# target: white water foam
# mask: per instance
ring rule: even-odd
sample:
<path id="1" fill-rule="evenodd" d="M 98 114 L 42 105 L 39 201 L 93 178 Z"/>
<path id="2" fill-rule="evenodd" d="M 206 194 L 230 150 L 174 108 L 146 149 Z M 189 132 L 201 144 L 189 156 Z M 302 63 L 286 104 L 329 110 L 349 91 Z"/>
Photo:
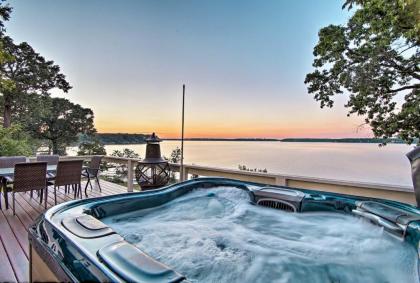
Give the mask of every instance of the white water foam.
<path id="1" fill-rule="evenodd" d="M 289 213 L 250 204 L 247 192 L 235 188 L 223 187 L 211 189 L 199 189 L 159 207 L 110 217 L 101 220 L 121 235 L 128 241 L 159 261 L 175 269 L 193 282 L 341 282 L 418 282 L 416 252 L 413 247 L 389 235 L 379 227 L 353 216 L 335 213 Z"/>

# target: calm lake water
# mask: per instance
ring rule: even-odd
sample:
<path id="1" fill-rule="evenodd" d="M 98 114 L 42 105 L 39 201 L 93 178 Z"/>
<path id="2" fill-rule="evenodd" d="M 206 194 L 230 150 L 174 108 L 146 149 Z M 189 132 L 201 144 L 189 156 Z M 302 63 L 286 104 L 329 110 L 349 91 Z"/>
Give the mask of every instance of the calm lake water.
<path id="1" fill-rule="evenodd" d="M 186 141 L 184 145 L 185 157 L 185 164 L 205 165 L 226 168 L 237 169 L 239 164 L 252 168 L 266 168 L 269 173 L 276 173 L 343 180 L 370 182 L 399 185 L 412 186 L 410 171 L 410 165 L 405 155 L 413 147 L 401 144 L 391 144 L 381 148 L 376 144 L 336 143 L 263 142 L 214 141 Z M 107 154 L 111 154 L 114 150 L 126 148 L 130 148 L 144 157 L 145 151 L 145 144 L 139 145 L 106 145 Z M 180 141 L 163 141 L 161 145 L 162 154 L 169 157 L 172 150 L 180 145 Z"/>

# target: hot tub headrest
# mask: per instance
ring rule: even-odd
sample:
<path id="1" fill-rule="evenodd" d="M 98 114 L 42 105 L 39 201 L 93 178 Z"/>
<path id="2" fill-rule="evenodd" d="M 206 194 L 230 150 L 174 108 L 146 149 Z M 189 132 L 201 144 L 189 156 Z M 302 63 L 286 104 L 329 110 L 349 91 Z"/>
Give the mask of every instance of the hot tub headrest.
<path id="1" fill-rule="evenodd" d="M 185 277 L 161 263 L 150 257 L 134 246 L 125 241 L 121 241 L 102 248 L 98 252 L 98 256 L 110 269 L 124 280 L 128 282 L 171 282 L 175 283 L 184 281 Z"/>
<path id="2" fill-rule="evenodd" d="M 116 233 L 112 229 L 103 223 L 92 216 L 84 214 L 76 217 L 71 216 L 64 218 L 61 223 L 67 230 L 78 237 L 85 238 L 89 239 L 102 237 L 110 235 Z"/>
<path id="3" fill-rule="evenodd" d="M 381 217 L 391 222 L 403 225 L 407 225 L 413 221 L 420 221 L 420 215 L 413 213 L 400 209 L 381 203 L 373 201 L 360 201 L 355 204 L 359 210 L 365 211 Z"/>

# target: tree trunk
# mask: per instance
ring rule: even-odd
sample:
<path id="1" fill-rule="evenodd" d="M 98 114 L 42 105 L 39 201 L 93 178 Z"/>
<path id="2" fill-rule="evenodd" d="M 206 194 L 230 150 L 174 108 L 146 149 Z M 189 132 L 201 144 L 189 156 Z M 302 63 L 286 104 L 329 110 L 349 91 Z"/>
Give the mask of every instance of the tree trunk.
<path id="1" fill-rule="evenodd" d="M 56 140 L 52 140 L 52 148 L 53 154 L 58 154 L 59 152 L 58 144 Z"/>
<path id="2" fill-rule="evenodd" d="M 4 105 L 3 122 L 3 127 L 5 128 L 9 128 L 11 125 L 11 118 L 12 114 L 11 103 L 12 105 L 11 100 L 9 95 L 5 95 L 4 98 Z"/>

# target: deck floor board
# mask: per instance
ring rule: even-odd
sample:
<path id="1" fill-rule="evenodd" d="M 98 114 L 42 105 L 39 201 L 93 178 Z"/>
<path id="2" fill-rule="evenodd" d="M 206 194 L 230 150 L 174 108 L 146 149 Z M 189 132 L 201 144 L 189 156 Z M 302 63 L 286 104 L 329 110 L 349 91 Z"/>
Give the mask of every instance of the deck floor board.
<path id="1" fill-rule="evenodd" d="M 44 204 L 39 204 L 39 199 L 36 194 L 31 198 L 29 193 L 16 193 L 16 216 L 13 215 L 12 204 L 12 197 L 9 193 L 9 203 L 10 207 L 6 211 L 3 196 L 1 196 L 2 208 L 0 211 L 0 282 L 27 282 L 29 279 L 29 254 L 28 229 L 33 222 L 39 215 L 45 211 Z M 101 181 L 101 185 L 102 191 L 100 192 L 96 183 L 93 183 L 93 191 L 88 187 L 88 197 L 99 197 L 123 193 L 127 192 L 126 188 L 120 185 L 105 181 Z M 60 188 L 57 192 L 57 203 L 62 203 L 68 201 L 73 200 L 73 193 L 64 194 L 64 188 Z M 53 189 L 51 186 L 48 193 L 47 209 L 55 205 Z M 82 188 L 83 198 L 85 198 L 84 191 L 84 182 Z"/>
<path id="2" fill-rule="evenodd" d="M 8 264 L 3 264 L 3 262 L 6 263 L 10 261 L 6 252 L 4 248 L 2 238 L 0 234 L 0 259 L 3 261 L 0 267 L 0 278 L 2 281 L 9 282 L 13 282 L 17 281 L 13 268 L 12 268 L 10 263 Z"/>

